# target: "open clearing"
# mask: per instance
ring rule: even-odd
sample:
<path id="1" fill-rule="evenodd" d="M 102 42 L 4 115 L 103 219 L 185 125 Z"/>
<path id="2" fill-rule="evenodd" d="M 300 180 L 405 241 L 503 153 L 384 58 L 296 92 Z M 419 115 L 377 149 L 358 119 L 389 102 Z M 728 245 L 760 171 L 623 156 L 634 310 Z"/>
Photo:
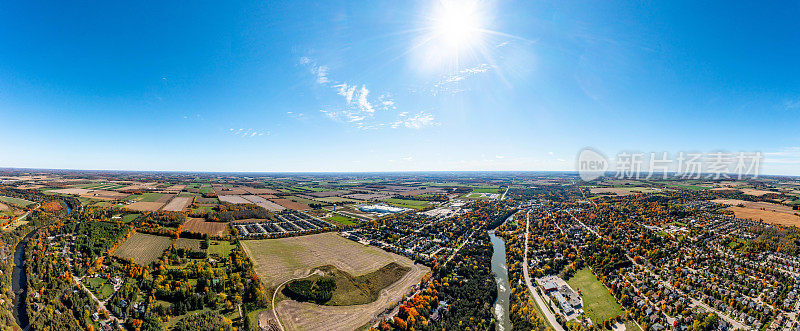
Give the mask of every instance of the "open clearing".
<path id="1" fill-rule="evenodd" d="M 584 312 L 596 323 L 600 323 L 607 319 L 618 315 L 623 316 L 625 315 L 621 307 L 616 301 L 611 294 L 588 268 L 584 268 L 575 273 L 575 275 L 566 282 L 576 291 L 580 291 L 584 306 Z"/>
<path id="2" fill-rule="evenodd" d="M 405 208 L 418 209 L 422 209 L 428 206 L 428 202 L 424 201 L 404 199 L 389 198 L 391 199 L 386 199 L 382 200 L 382 201 L 392 205 Z"/>
<path id="3" fill-rule="evenodd" d="M 311 209 L 308 205 L 301 203 L 296 202 L 289 199 L 272 199 L 271 201 L 287 209 L 298 210 L 306 210 Z"/>
<path id="4" fill-rule="evenodd" d="M 278 303 L 277 309 L 282 321 L 287 330 L 353 330 L 368 323 L 375 322 L 371 319 L 399 300 L 409 291 L 410 287 L 418 283 L 429 270 L 426 266 L 418 265 L 413 265 L 410 271 L 404 275 L 401 279 L 382 290 L 376 301 L 367 304 L 347 306 L 323 306 L 305 302 L 299 302 L 292 300 L 285 300 Z"/>
<path id="5" fill-rule="evenodd" d="M 8 204 L 15 205 L 22 207 L 24 207 L 34 203 L 34 202 L 22 199 L 15 198 L 3 196 L 0 196 L 0 202 L 3 202 Z"/>
<path id="6" fill-rule="evenodd" d="M 413 262 L 409 259 L 396 254 L 389 253 L 375 247 L 362 245 L 344 238 L 335 233 L 330 232 L 311 235 L 277 239 L 251 240 L 242 241 L 245 250 L 254 262 L 254 266 L 257 273 L 267 287 L 274 288 L 281 283 L 291 278 L 307 275 L 312 269 L 325 265 L 332 265 L 356 277 L 376 270 L 394 261 L 403 266 L 412 266 Z"/>
<path id="7" fill-rule="evenodd" d="M 114 251 L 113 255 L 122 258 L 129 258 L 141 265 L 148 265 L 159 258 L 163 253 L 172 243 L 172 238 L 140 233 L 135 233 Z"/>
<path id="8" fill-rule="evenodd" d="M 193 218 L 188 220 L 181 225 L 181 230 L 187 232 L 206 234 L 213 236 L 224 236 L 227 232 L 228 228 L 226 223 L 216 222 L 208 222 L 203 219 L 199 218 Z"/>
<path id="9" fill-rule="evenodd" d="M 710 201 L 731 206 L 728 209 L 733 211 L 737 218 L 741 218 L 755 220 L 762 220 L 767 223 L 791 226 L 800 226 L 800 217 L 795 213 L 800 213 L 800 211 L 794 210 L 788 206 L 764 202 L 759 202 L 731 199 L 716 199 Z"/>
<path id="10" fill-rule="evenodd" d="M 175 197 L 165 206 L 163 208 L 164 211 L 181 211 L 188 206 L 191 202 L 193 198 L 191 197 Z"/>
<path id="11" fill-rule="evenodd" d="M 153 202 L 136 202 L 125 206 L 124 208 L 137 211 L 156 211 L 161 208 L 164 204 L 165 203 Z"/>
<path id="12" fill-rule="evenodd" d="M 9 205 L 3 204 L 1 201 L 0 203 L 0 211 L 8 211 L 12 209 L 8 206 Z"/>

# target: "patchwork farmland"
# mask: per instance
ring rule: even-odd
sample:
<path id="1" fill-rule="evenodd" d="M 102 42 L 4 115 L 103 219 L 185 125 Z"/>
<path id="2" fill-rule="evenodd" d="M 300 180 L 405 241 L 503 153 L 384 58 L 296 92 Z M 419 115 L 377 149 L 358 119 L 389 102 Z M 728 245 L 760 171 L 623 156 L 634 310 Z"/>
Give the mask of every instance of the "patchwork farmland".
<path id="1" fill-rule="evenodd" d="M 145 266 L 158 259 L 163 253 L 172 243 L 172 238 L 147 234 L 136 232 L 114 251 L 113 255 L 117 257 L 131 259 L 138 264 Z"/>

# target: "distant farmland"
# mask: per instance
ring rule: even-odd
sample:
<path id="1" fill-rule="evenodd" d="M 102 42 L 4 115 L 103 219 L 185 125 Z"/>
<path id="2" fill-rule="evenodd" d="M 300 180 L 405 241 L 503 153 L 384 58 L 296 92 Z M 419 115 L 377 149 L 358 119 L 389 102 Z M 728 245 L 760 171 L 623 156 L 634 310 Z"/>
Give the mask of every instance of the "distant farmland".
<path id="1" fill-rule="evenodd" d="M 127 240 L 114 251 L 113 255 L 117 257 L 131 259 L 138 264 L 143 265 L 148 265 L 152 262 L 157 260 L 172 243 L 172 238 L 140 233 L 137 232 Z"/>

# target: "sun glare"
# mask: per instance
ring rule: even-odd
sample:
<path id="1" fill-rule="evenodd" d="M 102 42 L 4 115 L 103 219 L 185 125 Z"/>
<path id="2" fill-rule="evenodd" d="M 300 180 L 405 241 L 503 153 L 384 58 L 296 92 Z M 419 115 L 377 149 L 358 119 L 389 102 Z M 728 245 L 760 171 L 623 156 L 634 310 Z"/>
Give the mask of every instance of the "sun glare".
<path id="1" fill-rule="evenodd" d="M 448 1 L 442 3 L 433 19 L 433 30 L 437 40 L 456 50 L 473 45 L 481 38 L 483 21 L 475 2 L 465 1 Z"/>

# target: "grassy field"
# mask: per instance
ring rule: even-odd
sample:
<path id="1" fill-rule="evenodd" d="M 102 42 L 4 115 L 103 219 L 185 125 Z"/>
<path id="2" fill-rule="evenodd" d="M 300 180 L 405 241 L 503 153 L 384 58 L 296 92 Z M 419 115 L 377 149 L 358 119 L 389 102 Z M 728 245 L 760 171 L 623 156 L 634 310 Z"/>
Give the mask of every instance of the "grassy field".
<path id="1" fill-rule="evenodd" d="M 133 200 L 141 202 L 154 202 L 158 200 L 164 194 L 158 193 L 144 193 L 141 195 L 136 195 L 129 197 L 132 201 Z"/>
<path id="2" fill-rule="evenodd" d="M 477 188 L 472 190 L 472 193 L 499 193 L 499 189 L 497 188 Z"/>
<path id="3" fill-rule="evenodd" d="M 208 249 L 208 254 L 217 254 L 222 257 L 226 257 L 229 256 L 234 247 L 234 245 L 227 241 L 212 240 Z"/>
<path id="4" fill-rule="evenodd" d="M 341 224 L 345 226 L 350 226 L 357 225 L 357 223 L 353 221 L 355 219 L 345 216 L 339 215 L 335 215 L 325 219 L 326 220 L 334 222 Z"/>
<path id="5" fill-rule="evenodd" d="M 325 303 L 325 305 L 332 306 L 344 306 L 365 304 L 376 300 L 381 290 L 392 284 L 401 278 L 410 271 L 410 267 L 402 266 L 394 262 L 392 262 L 375 271 L 359 276 L 355 277 L 332 266 L 323 266 L 318 269 L 324 272 L 325 277 L 332 277 L 336 283 L 336 287 L 330 300 Z M 320 277 L 318 276 L 308 278 L 312 280 Z"/>
<path id="6" fill-rule="evenodd" d="M 382 201 L 395 206 L 406 208 L 418 209 L 422 209 L 428 206 L 428 202 L 424 201 L 412 200 L 402 199 L 391 198 L 387 199 L 381 200 Z"/>
<path id="7" fill-rule="evenodd" d="M 199 252 L 205 251 L 201 247 L 202 240 L 197 239 L 183 238 L 179 238 L 174 241 L 174 245 L 176 249 L 182 249 Z"/>
<path id="8" fill-rule="evenodd" d="M 584 303 L 584 311 L 593 322 L 598 324 L 607 319 L 619 315 L 624 317 L 624 312 L 609 291 L 587 267 L 580 270 L 570 279 L 567 282 L 574 290 L 579 291 Z"/>
<path id="9" fill-rule="evenodd" d="M 394 261 L 405 266 L 413 265 L 412 261 L 402 256 L 386 252 L 378 248 L 359 244 L 344 238 L 335 233 L 322 233 L 313 235 L 276 239 L 254 240 L 242 241 L 245 250 L 253 261 L 256 272 L 262 280 L 266 287 L 273 288 L 284 281 L 291 278 L 306 275 L 311 269 L 327 265 L 332 265 L 341 270 L 355 276 L 359 276 L 376 270 Z"/>
<path id="10" fill-rule="evenodd" d="M 122 221 L 125 223 L 128 223 L 133 221 L 142 214 L 135 213 L 133 214 L 127 214 L 122 217 Z"/>
<path id="11" fill-rule="evenodd" d="M 136 232 L 129 238 L 115 251 L 113 255 L 122 258 L 128 258 L 132 259 L 137 263 L 141 265 L 148 265 L 159 258 L 163 253 L 172 243 L 172 238 L 140 233 Z"/>
<path id="12" fill-rule="evenodd" d="M 11 204 L 22 207 L 24 207 L 32 204 L 35 203 L 27 200 L 15 198 L 10 197 L 0 196 L 0 202 Z"/>

